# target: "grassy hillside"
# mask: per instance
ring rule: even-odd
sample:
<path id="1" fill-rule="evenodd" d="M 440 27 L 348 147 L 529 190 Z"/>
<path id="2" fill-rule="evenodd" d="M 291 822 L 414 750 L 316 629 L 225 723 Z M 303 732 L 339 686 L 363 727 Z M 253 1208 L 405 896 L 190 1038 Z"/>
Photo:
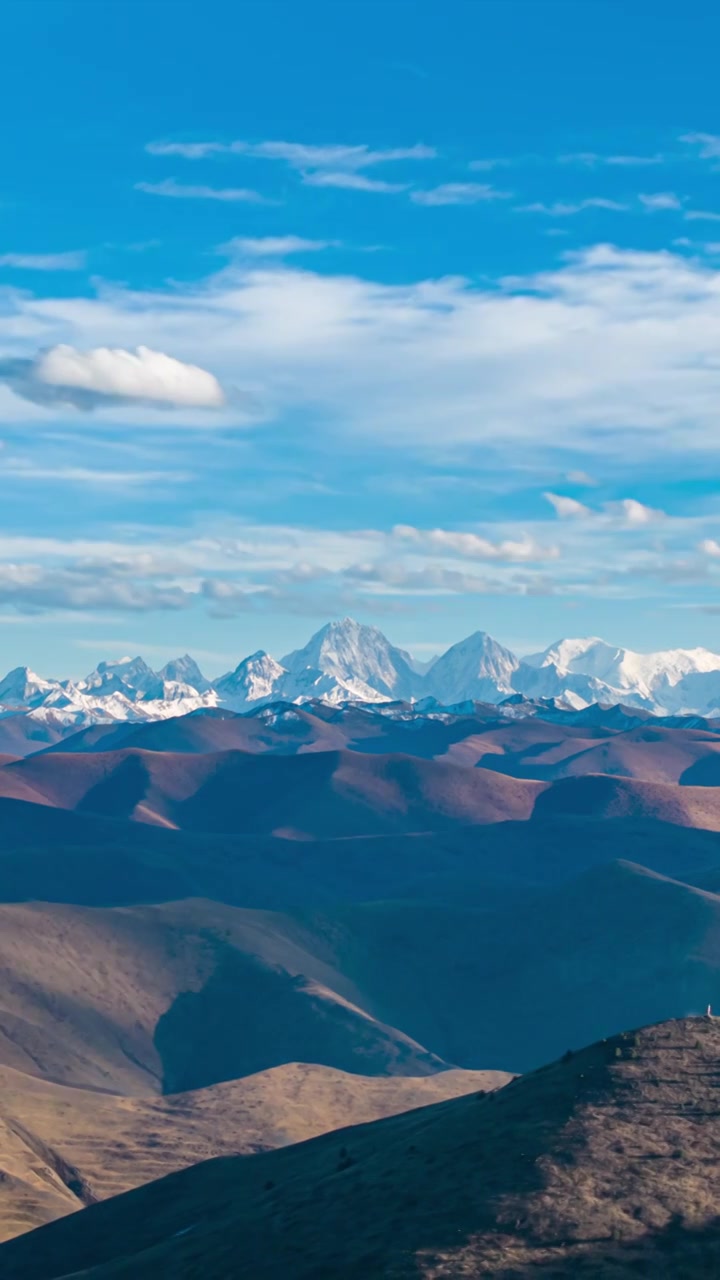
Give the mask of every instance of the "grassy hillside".
<path id="1" fill-rule="evenodd" d="M 0 1238 L 5 1239 L 176 1170 L 216 1156 L 263 1151 L 306 1139 L 351 1122 L 360 1123 L 480 1089 L 500 1088 L 510 1078 L 503 1073 L 450 1071 L 421 1078 L 374 1078 L 352 1075 L 316 1065 L 292 1063 L 240 1080 L 230 1081 L 198 1091 L 159 1098 L 133 1098 L 53 1084 L 7 1068 L 0 1068 L 0 1164 L 4 1175 L 0 1182 Z"/>
<path id="2" fill-rule="evenodd" d="M 517 1081 L 495 1095 L 465 1097 L 263 1155 L 209 1162 L 63 1220 L 0 1247 L 0 1265 L 5 1280 L 44 1280 L 81 1271 L 90 1280 L 142 1280 L 165 1274 L 175 1279 L 309 1280 L 313 1277 L 359 1280 L 378 1275 L 410 1280 L 473 1276 L 657 1276 L 667 1280 L 699 1280 L 718 1271 L 720 1236 L 715 1229 L 720 1176 L 716 1083 L 720 1025 L 699 1017 L 672 1022 L 609 1038 Z"/>

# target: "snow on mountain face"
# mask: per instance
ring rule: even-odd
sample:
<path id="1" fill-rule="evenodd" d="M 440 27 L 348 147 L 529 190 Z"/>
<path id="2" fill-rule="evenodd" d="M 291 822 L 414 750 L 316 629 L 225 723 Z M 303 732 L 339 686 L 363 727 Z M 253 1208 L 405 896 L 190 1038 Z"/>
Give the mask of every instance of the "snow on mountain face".
<path id="1" fill-rule="evenodd" d="M 339 685 L 359 690 L 348 694 L 351 698 L 365 699 L 359 691 L 360 684 L 387 698 L 400 699 L 412 697 L 422 684 L 421 680 L 412 669 L 410 655 L 392 645 L 377 628 L 360 624 L 348 617 L 341 621 L 329 623 L 316 633 L 304 648 L 288 654 L 281 663 L 294 677 L 309 668 L 335 679 Z"/>
<path id="2" fill-rule="evenodd" d="M 695 701 L 703 686 L 697 678 L 700 674 L 711 677 L 704 685 L 706 697 L 720 694 L 720 656 L 702 648 L 687 650 L 670 650 L 644 654 L 609 645 L 597 638 L 561 640 L 542 653 L 524 658 L 525 665 L 541 670 L 550 667 L 560 685 L 567 676 L 577 675 L 589 677 L 592 682 L 591 692 L 597 692 L 600 683 L 607 688 L 606 701 L 630 701 L 639 705 L 655 705 L 658 710 L 669 712 L 683 709 L 698 710 Z M 525 692 L 531 687 L 532 681 L 525 681 Z"/>
<path id="3" fill-rule="evenodd" d="M 283 679 L 287 674 L 286 670 L 269 655 L 261 650 L 244 659 L 235 670 L 215 681 L 214 688 L 219 700 L 235 710 L 239 710 L 279 695 L 277 691 Z"/>
<path id="4" fill-rule="evenodd" d="M 467 699 L 497 703 L 514 691 L 512 678 L 519 665 L 518 658 L 484 632 L 479 631 L 450 648 L 447 652 L 435 661 L 425 679 L 425 689 L 441 703 L 458 703 Z"/>
<path id="5" fill-rule="evenodd" d="M 114 693 L 120 693 L 134 700 L 138 698 L 163 698 L 163 679 L 161 675 L 154 672 L 141 657 L 133 658 L 126 657 L 118 660 L 101 662 L 95 670 L 77 685 L 79 691 L 96 696 L 107 696 Z"/>
<path id="6" fill-rule="evenodd" d="M 211 688 L 210 682 L 205 678 L 196 662 L 191 656 L 186 654 L 169 662 L 157 673 L 164 682 L 171 682 L 185 685 L 198 692 L 203 693 Z"/>
<path id="7" fill-rule="evenodd" d="M 152 720 L 225 707 L 240 713 L 270 702 L 297 703 L 315 699 L 334 705 L 352 702 L 378 706 L 418 701 L 420 713 L 436 715 L 452 708 L 456 713 L 476 702 L 507 704 L 501 714 L 542 714 L 601 703 L 631 706 L 646 714 L 720 716 L 720 656 L 702 648 L 641 654 L 593 638 L 561 640 L 541 653 L 521 660 L 482 631 L 449 648 L 424 674 L 414 669 L 409 655 L 392 645 L 380 631 L 347 619 L 324 626 L 303 648 L 288 655 L 282 665 L 262 650 L 243 660 L 233 671 L 210 684 L 189 655 L 172 660 L 157 674 L 139 657 L 102 662 L 84 681 L 49 681 L 20 666 L 0 680 L 0 716 L 29 715 L 34 723 L 71 728 L 99 722 Z M 400 704 L 392 714 L 413 714 Z"/>
<path id="8" fill-rule="evenodd" d="M 46 680 L 33 672 L 27 667 L 17 667 L 9 672 L 0 682 L 0 706 L 8 707 L 13 705 L 27 707 L 40 705 L 48 695 L 60 687 L 58 682 Z"/>

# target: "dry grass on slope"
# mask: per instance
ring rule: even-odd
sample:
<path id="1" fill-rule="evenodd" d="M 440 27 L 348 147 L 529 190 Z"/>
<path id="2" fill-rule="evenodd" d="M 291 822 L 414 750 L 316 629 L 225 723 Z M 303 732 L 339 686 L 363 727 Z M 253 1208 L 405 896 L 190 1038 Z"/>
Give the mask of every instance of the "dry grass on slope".
<path id="1" fill-rule="evenodd" d="M 0 1239 L 6 1239 L 86 1206 L 214 1156 L 257 1152 L 305 1140 L 348 1123 L 361 1123 L 480 1089 L 495 1089 L 512 1078 L 501 1072 L 450 1071 L 423 1078 L 367 1078 L 316 1065 L 292 1063 L 252 1076 L 188 1093 L 158 1098 L 138 1099 L 51 1084 L 6 1068 L 0 1070 Z"/>
<path id="2" fill-rule="evenodd" d="M 81 1272 L 90 1280 L 150 1280 L 163 1274 L 179 1280 L 366 1280 L 374 1276 L 403 1280 L 456 1280 L 460 1277 L 601 1276 L 702 1280 L 719 1272 L 720 1238 L 713 1233 L 720 1193 L 720 1113 L 717 1100 L 720 1023 L 690 1017 L 613 1037 L 519 1080 L 491 1096 L 473 1095 L 245 1160 L 213 1160 L 0 1247 L 2 1280 L 48 1280 L 59 1275 Z"/>

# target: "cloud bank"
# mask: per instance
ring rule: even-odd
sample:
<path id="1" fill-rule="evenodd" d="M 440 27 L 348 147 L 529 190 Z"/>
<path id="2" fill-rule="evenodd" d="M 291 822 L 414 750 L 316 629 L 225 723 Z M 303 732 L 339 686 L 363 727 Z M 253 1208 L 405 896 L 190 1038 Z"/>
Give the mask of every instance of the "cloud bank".
<path id="1" fill-rule="evenodd" d="M 349 438 L 385 448 L 423 450 L 461 446 L 496 447 L 512 471 L 514 460 L 549 459 L 558 448 L 584 452 L 583 464 L 591 471 L 593 454 L 643 462 L 662 451 L 669 458 L 716 447 L 720 375 L 720 271 L 709 261 L 667 251 L 643 252 L 598 245 L 564 257 L 553 270 L 484 283 L 453 277 L 395 285 L 355 276 L 296 270 L 287 262 L 238 261 L 197 284 L 144 292 L 101 287 L 96 297 L 34 297 L 25 291 L 8 294 L 0 323 L 0 351 L 13 352 L 0 363 L 0 374 L 24 397 L 58 409 L 92 395 L 99 404 L 97 385 L 86 371 L 65 394 L 37 377 L 38 348 L 133 350 L 135 343 L 206 371 L 199 395 L 163 385 L 169 402 L 183 405 L 190 421 L 201 405 L 220 405 L 218 385 L 247 387 L 262 409 L 264 430 L 291 418 L 319 440 Z M 17 400 L 0 395 L 0 421 L 17 418 Z M 241 421 L 229 400 L 223 421 Z M 523 457 L 513 450 L 522 441 Z"/>

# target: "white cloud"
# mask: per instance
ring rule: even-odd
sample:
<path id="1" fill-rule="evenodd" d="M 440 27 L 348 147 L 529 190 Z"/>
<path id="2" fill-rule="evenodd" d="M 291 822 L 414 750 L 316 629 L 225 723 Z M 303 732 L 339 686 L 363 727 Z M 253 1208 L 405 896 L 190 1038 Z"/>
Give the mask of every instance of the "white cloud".
<path id="1" fill-rule="evenodd" d="M 662 164 L 666 157 L 658 153 L 650 156 L 628 155 L 617 154 L 613 155 L 605 155 L 593 152 L 577 152 L 558 156 L 558 162 L 562 164 L 577 165 L 589 168 L 600 166 L 629 167 L 638 167 Z"/>
<path id="2" fill-rule="evenodd" d="M 586 210 L 594 208 L 617 212 L 624 212 L 628 210 L 629 206 L 614 200 L 601 197 L 592 197 L 573 202 L 564 202 L 560 201 L 549 204 L 542 202 L 535 202 L 515 208 L 517 212 L 539 213 L 544 215 L 558 217 L 573 216 Z"/>
<path id="3" fill-rule="evenodd" d="M 5 477 L 32 482 L 82 486 L 105 489 L 125 489 L 143 486 L 155 486 L 189 482 L 194 478 L 190 472 L 179 472 L 167 470 L 122 472 L 75 466 L 60 465 L 56 466 L 38 466 L 31 462 L 21 459 L 0 462 L 0 478 Z"/>
<path id="4" fill-rule="evenodd" d="M 318 145 L 269 140 L 257 143 L 236 140 L 228 143 L 215 142 L 150 142 L 145 149 L 153 155 L 178 155 L 188 159 L 200 159 L 215 154 L 234 154 L 281 161 L 296 169 L 337 169 L 358 170 L 382 163 L 435 159 L 437 151 L 420 143 L 409 147 L 374 150 L 365 144 L 357 145 L 328 144 Z"/>
<path id="5" fill-rule="evenodd" d="M 571 497 L 555 494 L 551 492 L 547 492 L 543 495 L 553 507 L 557 515 L 563 519 L 582 519 L 589 518 L 592 514 L 591 509 Z"/>
<path id="6" fill-rule="evenodd" d="M 694 210 L 687 210 L 684 214 L 684 219 L 688 221 L 703 221 L 720 222 L 720 213 L 712 211 Z"/>
<path id="7" fill-rule="evenodd" d="M 601 245 L 565 255 L 552 270 L 485 283 L 452 278 L 389 284 L 372 279 L 294 269 L 285 263 L 238 262 L 200 283 L 144 292 L 102 286 L 96 296 L 34 296 L 27 291 L 12 291 L 0 316 L 0 349 L 18 354 L 0 363 L 0 375 L 15 393 L 0 387 L 0 421 L 28 421 L 67 414 L 58 400 L 31 404 L 41 384 L 26 379 L 40 349 L 55 346 L 133 348 L 138 341 L 187 363 L 211 369 L 225 387 L 248 387 L 260 407 L 253 417 L 268 424 L 293 420 L 319 440 L 371 439 L 374 446 L 413 450 L 464 445 L 500 451 L 509 466 L 543 461 L 558 475 L 557 449 L 572 450 L 592 472 L 594 455 L 646 464 L 649 451 L 668 460 L 715 449 L 720 388 L 720 273 L 710 260 L 669 251 L 643 252 Z M 149 411 L 123 405 L 114 418 L 127 429 L 147 420 Z M 246 421 L 228 391 L 228 405 L 212 419 L 225 426 Z M 173 423 L 207 424 L 207 414 L 177 410 Z"/>
<path id="8" fill-rule="evenodd" d="M 651 508 L 632 498 L 628 498 L 604 503 L 601 512 L 595 511 L 586 505 L 570 497 L 547 492 L 543 495 L 553 507 L 561 519 L 606 520 L 620 521 L 626 526 L 637 526 L 646 525 L 665 518 L 664 512 Z"/>
<path id="9" fill-rule="evenodd" d="M 674 192 L 658 192 L 660 193 L 642 194 L 638 197 L 641 203 L 648 212 L 664 211 L 669 210 L 678 210 L 682 208 L 682 201 Z"/>
<path id="10" fill-rule="evenodd" d="M 645 525 L 665 518 L 665 513 L 659 510 L 651 508 L 634 499 L 628 498 L 613 502 L 605 503 L 605 510 L 612 515 L 616 515 L 631 525 Z"/>
<path id="11" fill-rule="evenodd" d="M 468 167 L 469 171 L 486 172 L 503 167 L 507 167 L 519 162 L 506 158 L 489 158 L 485 159 L 477 159 L 469 162 Z"/>
<path id="12" fill-rule="evenodd" d="M 247 257 L 256 258 L 286 257 L 296 253 L 315 252 L 338 246 L 337 241 L 307 239 L 292 235 L 270 236 L 254 238 L 242 237 L 235 237 L 219 247 L 219 252 L 232 256 L 239 254 Z"/>
<path id="13" fill-rule="evenodd" d="M 142 583 L 113 578 L 106 569 L 94 571 L 80 566 L 48 569 L 39 564 L 26 563 L 22 564 L 0 564 L 0 604 L 13 606 L 20 612 L 43 612 L 54 609 L 67 610 L 95 609 L 128 612 L 165 611 L 185 608 L 191 603 L 193 596 L 180 586 Z"/>
<path id="14" fill-rule="evenodd" d="M 573 470 L 568 473 L 566 478 L 569 483 L 584 487 L 596 488 L 597 482 L 593 477 L 583 470 Z"/>
<path id="15" fill-rule="evenodd" d="M 559 553 L 555 546 L 543 546 L 526 536 L 519 540 L 507 540 L 496 542 L 472 533 L 435 529 L 425 530 L 405 525 L 396 525 L 392 531 L 392 538 L 401 543 L 409 544 L 410 548 L 463 558 L 510 562 L 529 562 L 556 559 Z"/>
<path id="16" fill-rule="evenodd" d="M 720 558 L 720 543 L 715 539 L 705 539 L 700 544 L 700 549 L 707 555 L 714 558 Z"/>
<path id="17" fill-rule="evenodd" d="M 257 191 L 245 188 L 217 188 L 205 185 L 192 185 L 180 184 L 171 178 L 157 183 L 139 182 L 135 184 L 135 189 L 156 196 L 180 199 L 197 199 L 227 202 L 254 203 L 271 203 Z"/>
<path id="18" fill-rule="evenodd" d="M 691 146 L 696 147 L 700 158 L 705 159 L 720 159 L 720 136 L 702 132 L 692 132 L 681 136 L 681 141 Z"/>
<path id="19" fill-rule="evenodd" d="M 15 253 L 11 252 L 0 255 L 0 267 L 4 266 L 19 270 L 60 271 L 73 271 L 82 270 L 86 264 L 86 253 L 82 251 L 66 251 L 66 252 L 38 254 L 28 253 Z"/>
<path id="20" fill-rule="evenodd" d="M 42 354 L 35 367 L 34 376 L 43 385 L 61 389 L 75 389 L 100 395 L 203 408 L 217 408 L 224 404 L 225 398 L 221 387 L 214 375 L 196 365 L 186 364 L 167 355 L 142 346 L 133 351 L 103 347 L 82 352 L 69 345 L 61 344 Z"/>
<path id="21" fill-rule="evenodd" d="M 451 594 L 473 595 L 514 594 L 525 594 L 521 586 L 506 579 L 495 579 L 473 575 L 463 571 L 433 564 L 415 568 L 402 563 L 386 561 L 372 564 L 361 563 L 348 567 L 345 576 L 351 581 L 355 581 L 372 592 L 428 596 Z"/>
<path id="22" fill-rule="evenodd" d="M 179 156 L 183 158 L 192 160 L 205 158 L 209 155 L 225 152 L 226 145 L 218 142 L 164 142 L 159 141 L 147 143 L 145 149 L 148 153 L 161 156 Z"/>
<path id="23" fill-rule="evenodd" d="M 415 203 L 430 206 L 469 205 L 500 199 L 509 198 L 510 192 L 500 191 L 488 184 L 468 183 L 445 183 L 431 189 L 413 191 L 410 198 Z"/>
<path id="24" fill-rule="evenodd" d="M 317 170 L 303 174 L 302 180 L 305 185 L 343 189 L 376 193 L 393 194 L 408 190 L 408 184 L 389 182 L 382 180 L 369 178 L 362 174 L 354 172 Z"/>

